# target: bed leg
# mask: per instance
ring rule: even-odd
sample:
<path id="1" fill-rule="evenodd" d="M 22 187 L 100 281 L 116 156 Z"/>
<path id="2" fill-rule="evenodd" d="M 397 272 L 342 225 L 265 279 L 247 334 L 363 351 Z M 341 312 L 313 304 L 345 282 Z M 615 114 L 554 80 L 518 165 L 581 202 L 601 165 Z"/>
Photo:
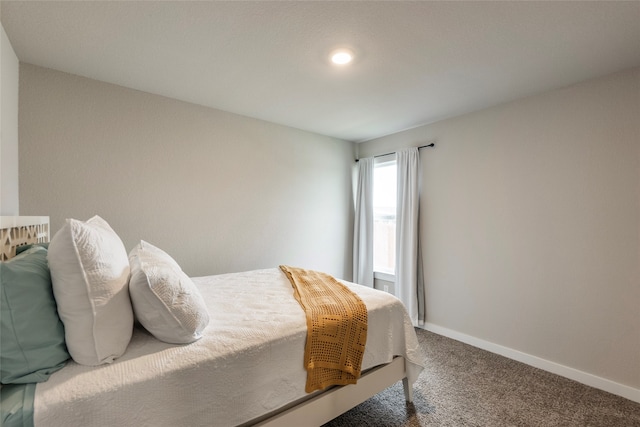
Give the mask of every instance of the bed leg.
<path id="1" fill-rule="evenodd" d="M 408 378 L 404 377 L 402 381 L 403 381 L 404 394 L 405 396 L 406 402 L 410 403 L 413 402 L 413 388 L 411 384 L 409 384 Z"/>

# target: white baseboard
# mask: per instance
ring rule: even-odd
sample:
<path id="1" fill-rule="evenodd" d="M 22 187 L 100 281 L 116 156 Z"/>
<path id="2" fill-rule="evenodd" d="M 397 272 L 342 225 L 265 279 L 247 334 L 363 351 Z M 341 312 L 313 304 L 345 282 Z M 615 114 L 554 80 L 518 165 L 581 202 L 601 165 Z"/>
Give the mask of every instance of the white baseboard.
<path id="1" fill-rule="evenodd" d="M 628 399 L 640 404 L 640 389 L 635 388 L 628 386 L 569 367 L 531 355 L 468 335 L 443 327 L 430 323 L 425 323 L 422 328 L 432 332 L 473 346 L 526 364 L 552 373 L 578 382 Z"/>

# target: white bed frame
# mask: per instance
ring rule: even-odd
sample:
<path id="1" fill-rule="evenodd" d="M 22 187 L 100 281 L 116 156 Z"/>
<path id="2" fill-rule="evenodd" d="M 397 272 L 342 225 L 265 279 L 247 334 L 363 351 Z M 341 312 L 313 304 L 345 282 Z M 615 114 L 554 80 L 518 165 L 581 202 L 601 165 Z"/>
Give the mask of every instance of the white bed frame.
<path id="1" fill-rule="evenodd" d="M 402 380 L 406 402 L 413 402 L 413 390 L 407 379 L 405 358 L 396 356 L 393 361 L 387 364 L 373 368 L 362 374 L 357 384 L 335 387 L 319 394 L 314 395 L 300 402 L 296 402 L 278 413 L 267 415 L 268 418 L 250 422 L 244 425 L 252 425 L 264 427 L 288 427 L 292 426 L 301 427 L 317 427 L 333 419 L 363 402 L 398 381 Z"/>
<path id="2" fill-rule="evenodd" d="M 279 410 L 242 425 L 245 426 L 280 427 L 317 427 L 333 419 L 363 402 L 388 387 L 402 380 L 404 389 L 405 398 L 407 402 L 413 402 L 413 390 L 408 381 L 406 363 L 404 357 L 395 357 L 392 362 L 370 369 L 362 374 L 357 384 L 333 387 L 323 392 L 314 393 Z M 22 245 L 49 241 L 49 217 L 11 217 L 1 216 L 0 221 L 0 238 L 2 242 L 0 256 L 5 260 L 15 256 L 16 248 Z"/>
<path id="3" fill-rule="evenodd" d="M 0 260 L 5 261 L 15 256 L 17 247 L 28 244 L 48 242 L 50 237 L 49 230 L 49 216 L 0 216 L 0 239 L 1 243 L 0 250 Z"/>

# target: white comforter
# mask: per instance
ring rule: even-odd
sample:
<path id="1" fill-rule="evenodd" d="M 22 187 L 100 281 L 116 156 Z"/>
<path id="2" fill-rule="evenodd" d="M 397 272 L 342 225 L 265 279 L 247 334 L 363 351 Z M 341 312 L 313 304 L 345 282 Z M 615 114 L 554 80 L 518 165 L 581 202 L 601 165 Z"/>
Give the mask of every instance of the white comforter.
<path id="1" fill-rule="evenodd" d="M 194 278 L 208 306 L 211 319 L 202 339 L 189 345 L 171 345 L 159 341 L 145 331 L 137 328 L 125 354 L 112 364 L 95 367 L 83 366 L 72 362 L 35 388 L 35 427 L 79 426 L 236 426 L 275 410 L 304 396 L 306 372 L 302 367 L 306 329 L 305 314 L 293 297 L 291 285 L 278 268 L 241 273 Z M 363 362 L 363 370 L 392 360 L 395 355 L 404 356 L 409 362 L 409 379 L 412 384 L 422 368 L 422 358 L 415 333 L 402 304 L 389 294 L 354 284 L 345 283 L 363 299 L 369 311 L 368 339 Z"/>

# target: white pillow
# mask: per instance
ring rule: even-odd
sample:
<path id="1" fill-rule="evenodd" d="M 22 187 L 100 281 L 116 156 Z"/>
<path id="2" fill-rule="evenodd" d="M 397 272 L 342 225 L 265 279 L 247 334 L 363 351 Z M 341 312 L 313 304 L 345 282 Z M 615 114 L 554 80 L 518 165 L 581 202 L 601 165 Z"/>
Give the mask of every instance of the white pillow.
<path id="1" fill-rule="evenodd" d="M 126 250 L 122 242 L 106 221 L 97 215 L 85 222 L 67 218 L 65 225 L 53 236 L 49 246 L 48 259 L 54 293 L 59 315 L 64 325 L 66 343 L 70 354 L 76 362 L 85 365 L 97 365 L 111 362 L 124 353 L 131 338 L 133 329 L 133 313 L 128 292 L 128 285 L 130 269 Z"/>
<path id="2" fill-rule="evenodd" d="M 202 337 L 202 332 L 209 322 L 209 315 L 202 296 L 193 282 L 181 269 L 179 265 L 166 253 L 160 249 L 144 241 L 140 242 L 129 254 L 129 260 L 131 268 L 131 278 L 129 289 L 135 315 L 141 324 L 158 339 L 165 342 L 176 344 L 182 344 L 194 342 Z"/>

